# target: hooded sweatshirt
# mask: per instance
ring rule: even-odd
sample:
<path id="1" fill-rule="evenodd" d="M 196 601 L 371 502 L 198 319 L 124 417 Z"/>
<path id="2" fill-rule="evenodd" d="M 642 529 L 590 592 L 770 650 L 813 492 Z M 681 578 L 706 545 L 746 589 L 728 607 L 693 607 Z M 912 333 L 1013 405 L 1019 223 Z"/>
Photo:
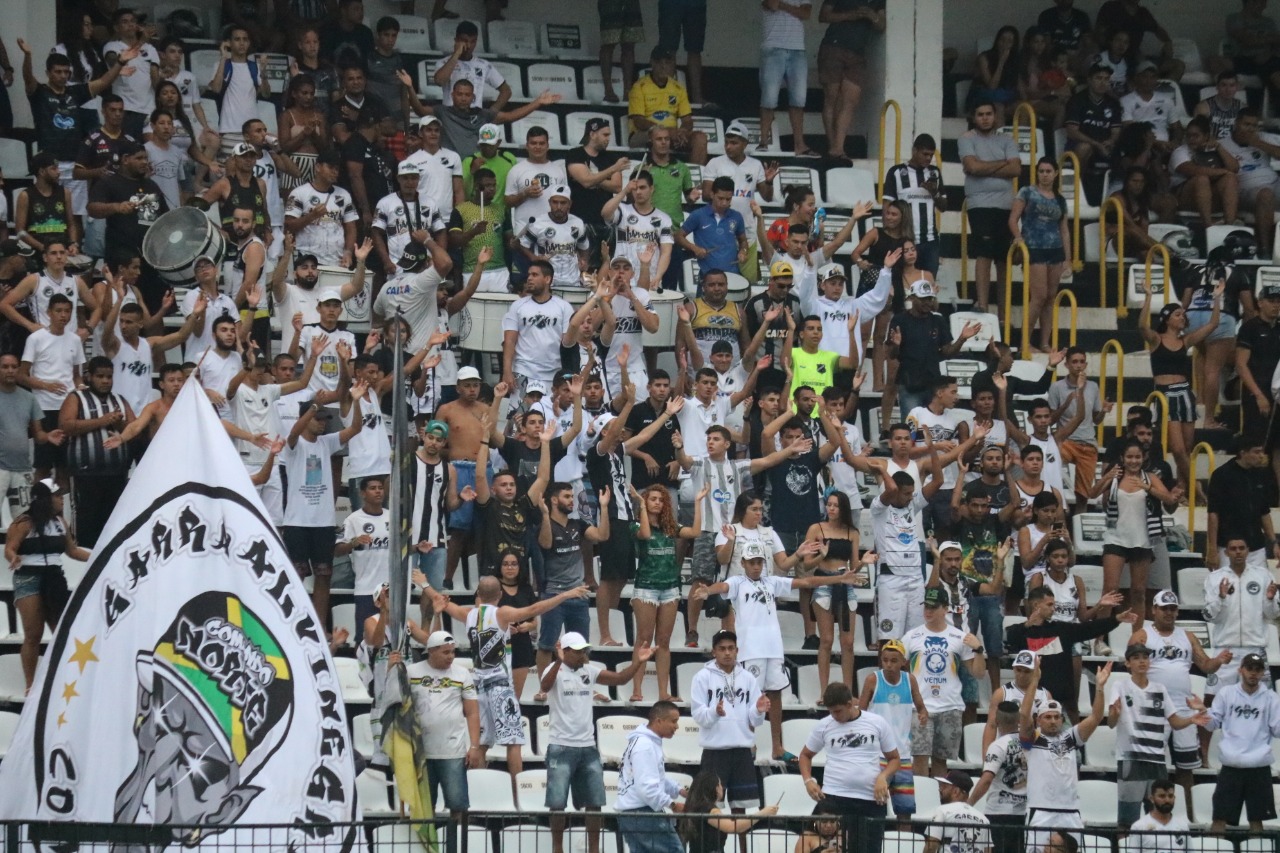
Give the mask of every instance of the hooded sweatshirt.
<path id="1" fill-rule="evenodd" d="M 620 812 L 647 809 L 658 811 L 665 811 L 679 794 L 679 786 L 667 777 L 664 771 L 664 759 L 661 738 L 646 725 L 634 730 L 628 737 L 627 744 L 622 757 L 618 794 L 615 809 Z"/>
<path id="2" fill-rule="evenodd" d="M 700 727 L 699 744 L 704 749 L 750 748 L 754 743 L 754 729 L 765 721 L 765 714 L 758 711 L 756 705 L 761 694 L 757 679 L 739 662 L 730 673 L 725 673 L 713 659 L 694 675 L 691 688 L 692 716 Z M 725 715 L 721 717 L 717 712 L 717 707 L 723 698 Z"/>

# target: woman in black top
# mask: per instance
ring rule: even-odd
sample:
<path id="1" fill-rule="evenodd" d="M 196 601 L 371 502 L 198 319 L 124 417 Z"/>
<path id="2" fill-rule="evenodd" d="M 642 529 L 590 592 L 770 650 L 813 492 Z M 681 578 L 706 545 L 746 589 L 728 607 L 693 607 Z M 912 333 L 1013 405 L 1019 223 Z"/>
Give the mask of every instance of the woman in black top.
<path id="1" fill-rule="evenodd" d="M 743 835 L 763 817 L 775 815 L 778 810 L 778 805 L 769 805 L 751 815 L 720 818 L 715 816 L 722 813 L 716 804 L 724 801 L 724 790 L 718 777 L 712 771 L 701 771 L 690 784 L 683 811 L 690 816 L 679 821 L 679 833 L 688 845 L 688 853 L 723 853 L 728 835 Z"/>
<path id="2" fill-rule="evenodd" d="M 499 607 L 508 606 L 522 608 L 532 605 L 538 600 L 529 581 L 529 571 L 523 559 L 512 550 L 506 550 L 501 554 L 499 576 L 502 592 Z M 521 697 L 529 668 L 536 662 L 531 632 L 536 631 L 538 623 L 536 618 L 510 626 L 511 674 L 516 697 Z"/>
<path id="3" fill-rule="evenodd" d="M 806 538 L 820 543 L 822 549 L 816 557 L 818 565 L 814 573 L 821 576 L 837 576 L 853 568 L 858 561 L 859 547 L 859 531 L 853 520 L 851 504 L 848 494 L 831 488 L 824 501 L 825 519 L 810 526 Z M 844 683 L 852 683 L 854 658 L 853 651 L 854 636 L 850 616 L 849 585 L 834 584 L 815 589 L 813 593 L 814 614 L 819 636 L 818 679 L 821 685 L 829 684 L 833 633 L 838 625 L 840 630 L 841 666 Z M 869 589 L 869 580 L 863 587 Z"/>

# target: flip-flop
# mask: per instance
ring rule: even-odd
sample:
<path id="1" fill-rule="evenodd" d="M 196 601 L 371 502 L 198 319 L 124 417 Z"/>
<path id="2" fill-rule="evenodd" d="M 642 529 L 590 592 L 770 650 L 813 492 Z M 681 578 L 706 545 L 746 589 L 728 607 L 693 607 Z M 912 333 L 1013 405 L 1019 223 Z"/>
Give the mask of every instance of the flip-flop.
<path id="1" fill-rule="evenodd" d="M 662 701 L 666 701 L 678 704 L 684 703 L 685 700 L 678 696 L 670 696 L 659 700 Z"/>
<path id="2" fill-rule="evenodd" d="M 540 692 L 534 695 L 533 700 L 536 702 L 545 702 L 547 699 L 547 694 Z"/>
<path id="3" fill-rule="evenodd" d="M 644 698 L 642 694 L 632 694 L 628 701 L 633 704 L 644 702 Z"/>
<path id="4" fill-rule="evenodd" d="M 623 645 L 620 641 L 612 640 L 612 639 L 608 642 L 603 642 L 599 643 L 599 646 L 604 647 L 620 647 Z"/>
<path id="5" fill-rule="evenodd" d="M 798 756 L 788 751 L 784 751 L 780 756 L 775 756 L 772 760 L 776 762 L 788 763 L 794 763 L 798 762 Z"/>

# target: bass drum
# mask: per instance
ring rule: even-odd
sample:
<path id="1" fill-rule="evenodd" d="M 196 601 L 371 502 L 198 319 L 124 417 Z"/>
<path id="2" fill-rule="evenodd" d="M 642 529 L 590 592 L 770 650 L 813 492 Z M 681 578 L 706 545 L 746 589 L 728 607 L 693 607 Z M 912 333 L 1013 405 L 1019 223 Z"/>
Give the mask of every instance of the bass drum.
<path id="1" fill-rule="evenodd" d="M 194 281 L 194 263 L 197 258 L 208 256 L 220 267 L 226 253 L 225 237 L 222 231 L 205 212 L 193 207 L 182 207 L 163 214 L 151 225 L 143 239 L 142 250 L 143 259 L 166 281 L 174 285 L 191 285 Z"/>
<path id="2" fill-rule="evenodd" d="M 502 353 L 504 334 L 502 327 L 502 320 L 517 298 L 515 295 L 495 293 L 477 293 L 472 296 L 460 313 L 460 346 L 473 352 L 488 353 Z"/>
<path id="3" fill-rule="evenodd" d="M 372 275 L 366 275 L 365 283 L 362 290 L 343 303 L 343 311 L 338 321 L 344 323 L 346 330 L 355 333 L 366 333 L 372 330 Z M 339 289 L 353 279 L 353 272 L 342 267 L 321 265 L 318 269 L 318 280 L 314 290 L 318 293 L 330 288 Z"/>

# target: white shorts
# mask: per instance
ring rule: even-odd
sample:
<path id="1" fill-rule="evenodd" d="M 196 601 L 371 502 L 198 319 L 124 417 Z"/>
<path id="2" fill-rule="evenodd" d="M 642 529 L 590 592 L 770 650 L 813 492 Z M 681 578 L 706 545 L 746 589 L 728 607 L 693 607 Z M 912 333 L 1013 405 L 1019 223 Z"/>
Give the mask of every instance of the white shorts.
<path id="1" fill-rule="evenodd" d="M 272 226 L 272 242 L 267 252 L 267 259 L 273 262 L 278 261 L 282 256 L 284 244 L 284 239 L 283 224 Z"/>
<path id="2" fill-rule="evenodd" d="M 769 658 L 767 659 L 754 659 L 741 661 L 745 668 L 755 676 L 762 692 L 787 690 L 791 684 L 788 673 L 781 658 Z"/>
<path id="3" fill-rule="evenodd" d="M 72 199 L 72 214 L 83 217 L 87 212 L 88 192 L 88 182 L 84 180 L 78 180 L 73 178 L 74 161 L 58 161 L 60 183 L 70 191 Z"/>
<path id="4" fill-rule="evenodd" d="M 499 293 L 506 294 L 510 293 L 509 286 L 510 272 L 504 268 L 497 270 L 488 270 L 482 273 L 477 292 L 488 293 Z M 464 275 L 464 281 L 469 279 L 472 271 L 467 271 Z"/>
<path id="5" fill-rule="evenodd" d="M 1027 850 L 1041 850 L 1048 842 L 1053 830 L 1083 830 L 1084 824 L 1079 811 L 1063 811 L 1040 809 L 1028 807 L 1028 824 Z"/>
<path id="6" fill-rule="evenodd" d="M 916 576 L 905 576 L 881 573 L 876 579 L 875 602 L 875 624 L 877 640 L 899 639 L 909 630 L 923 624 L 924 590 L 923 578 Z"/>
<path id="7" fill-rule="evenodd" d="M 1205 694 L 1210 696 L 1215 695 L 1224 688 L 1239 681 L 1239 669 L 1240 663 L 1245 655 L 1253 653 L 1266 657 L 1265 649 L 1261 647 L 1228 647 L 1232 654 L 1232 659 L 1206 678 Z M 1271 684 L 1269 668 L 1264 670 L 1263 682 L 1269 689 Z"/>

